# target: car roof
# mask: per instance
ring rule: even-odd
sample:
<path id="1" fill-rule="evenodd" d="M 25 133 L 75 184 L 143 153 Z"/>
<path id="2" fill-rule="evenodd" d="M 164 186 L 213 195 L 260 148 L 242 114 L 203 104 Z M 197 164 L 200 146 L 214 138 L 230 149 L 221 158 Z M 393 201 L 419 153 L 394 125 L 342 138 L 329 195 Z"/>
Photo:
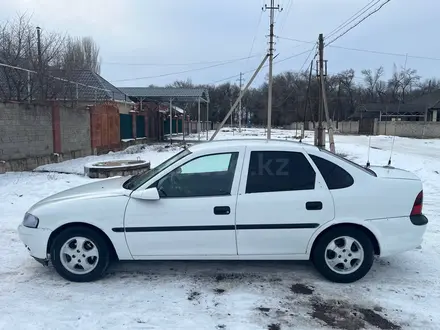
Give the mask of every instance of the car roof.
<path id="1" fill-rule="evenodd" d="M 229 147 L 244 146 L 251 146 L 253 147 L 266 146 L 269 144 L 275 147 L 284 146 L 287 148 L 303 148 L 311 150 L 311 149 L 316 150 L 317 148 L 316 146 L 300 142 L 286 140 L 276 139 L 260 139 L 256 138 L 254 139 L 231 139 L 208 141 L 202 142 L 194 144 L 188 149 L 192 152 L 202 152 L 212 150 L 219 148 Z"/>

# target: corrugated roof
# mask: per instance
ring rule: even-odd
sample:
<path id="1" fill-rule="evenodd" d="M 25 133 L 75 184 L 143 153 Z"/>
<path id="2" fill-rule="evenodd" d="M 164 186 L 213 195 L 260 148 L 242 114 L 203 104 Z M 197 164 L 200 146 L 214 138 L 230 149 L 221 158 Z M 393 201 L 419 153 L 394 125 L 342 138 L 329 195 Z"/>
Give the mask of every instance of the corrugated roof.
<path id="1" fill-rule="evenodd" d="M 426 111 L 426 107 L 421 104 L 411 104 L 407 103 L 401 104 L 391 104 L 371 103 L 366 104 L 362 104 L 357 107 L 355 113 L 364 112 L 373 112 L 392 113 L 423 113 Z"/>
<path id="2" fill-rule="evenodd" d="M 158 101 L 168 101 L 171 97 L 177 101 L 194 101 L 200 98 L 209 101 L 209 95 L 207 89 L 201 88 L 183 88 L 161 87 L 121 87 L 117 88 L 132 98 L 141 98 L 150 99 Z"/>
<path id="3" fill-rule="evenodd" d="M 96 100 L 101 101 L 113 100 L 123 102 L 131 102 L 129 97 L 102 77 L 90 70 L 74 70 L 68 73 L 63 70 L 51 69 L 49 72 L 49 76 L 45 78 L 48 90 L 48 97 L 52 99 L 62 99 L 86 101 L 92 101 Z M 2 67 L 0 70 L 0 98 L 12 100 L 24 100 L 28 98 L 27 83 L 27 72 L 25 71 Z M 31 86 L 32 99 L 38 98 L 39 82 L 35 74 L 31 74 L 32 81 Z"/>
<path id="4" fill-rule="evenodd" d="M 51 72 L 52 75 L 60 77 L 66 77 L 70 81 L 79 83 L 78 88 L 78 99 L 81 100 L 101 100 L 130 101 L 129 97 L 123 92 L 96 73 L 90 70 L 75 70 L 67 74 L 62 71 L 55 71 Z M 74 88 L 76 92 L 76 85 L 73 83 L 66 83 L 69 85 L 69 89 Z"/>
<path id="5" fill-rule="evenodd" d="M 437 90 L 432 92 L 415 99 L 411 102 L 411 104 L 415 104 L 422 105 L 428 108 L 438 108 L 440 104 L 440 90 Z"/>

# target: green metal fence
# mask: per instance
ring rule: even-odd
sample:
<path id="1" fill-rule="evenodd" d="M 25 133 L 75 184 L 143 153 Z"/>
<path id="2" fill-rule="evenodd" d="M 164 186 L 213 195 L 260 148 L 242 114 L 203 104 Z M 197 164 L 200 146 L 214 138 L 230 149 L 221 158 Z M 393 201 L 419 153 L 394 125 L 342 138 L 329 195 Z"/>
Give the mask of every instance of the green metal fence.
<path id="1" fill-rule="evenodd" d="M 137 116 L 136 119 L 136 132 L 137 138 L 141 138 L 146 137 L 145 132 L 145 117 L 143 116 Z"/>
<path id="2" fill-rule="evenodd" d="M 182 133 L 182 121 L 177 119 L 173 119 L 172 124 L 172 134 L 178 133 L 176 132 Z M 164 121 L 164 134 L 166 135 L 170 134 L 170 123 L 169 119 L 168 119 Z M 178 132 L 177 130 L 178 128 Z"/>
<path id="3" fill-rule="evenodd" d="M 120 134 L 121 140 L 124 139 L 132 139 L 133 137 L 132 124 L 132 115 L 128 114 L 120 114 Z"/>

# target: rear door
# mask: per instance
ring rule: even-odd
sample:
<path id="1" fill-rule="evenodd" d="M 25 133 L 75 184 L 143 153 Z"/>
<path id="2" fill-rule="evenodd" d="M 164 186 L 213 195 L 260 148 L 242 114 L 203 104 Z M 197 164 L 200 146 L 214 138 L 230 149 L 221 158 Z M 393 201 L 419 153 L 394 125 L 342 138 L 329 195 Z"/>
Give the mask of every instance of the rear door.
<path id="1" fill-rule="evenodd" d="M 268 146 L 257 149 L 247 148 L 237 203 L 237 213 L 236 218 L 238 254 L 243 256 L 256 255 L 280 255 L 305 254 L 310 237 L 320 225 L 334 218 L 334 207 L 332 197 L 321 175 L 307 154 L 300 148 L 289 151 Z"/>

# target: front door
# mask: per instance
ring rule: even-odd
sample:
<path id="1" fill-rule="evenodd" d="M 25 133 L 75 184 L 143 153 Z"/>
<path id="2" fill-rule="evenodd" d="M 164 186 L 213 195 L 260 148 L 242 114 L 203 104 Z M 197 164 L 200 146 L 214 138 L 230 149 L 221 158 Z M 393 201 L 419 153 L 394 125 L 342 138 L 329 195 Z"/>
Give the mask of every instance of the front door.
<path id="1" fill-rule="evenodd" d="M 226 256 L 237 255 L 235 231 L 235 211 L 239 177 L 238 173 L 241 169 L 241 164 L 244 156 L 243 147 L 237 147 L 236 150 L 226 152 L 195 157 L 184 164 L 174 169 L 151 185 L 159 190 L 160 200 L 150 201 L 131 198 L 127 206 L 125 217 L 125 226 L 127 243 L 132 254 L 135 259 L 145 259 L 157 257 L 190 258 L 202 258 L 206 256 Z"/>
<path id="2" fill-rule="evenodd" d="M 301 150 L 297 152 L 280 150 L 256 150 L 247 152 L 245 159 L 237 205 L 237 212 L 236 219 L 238 252 L 239 256 L 262 255 L 282 255 L 304 254 L 310 238 L 318 226 L 334 218 L 334 210 L 333 199 L 320 174 L 314 170 L 305 154 Z"/>

